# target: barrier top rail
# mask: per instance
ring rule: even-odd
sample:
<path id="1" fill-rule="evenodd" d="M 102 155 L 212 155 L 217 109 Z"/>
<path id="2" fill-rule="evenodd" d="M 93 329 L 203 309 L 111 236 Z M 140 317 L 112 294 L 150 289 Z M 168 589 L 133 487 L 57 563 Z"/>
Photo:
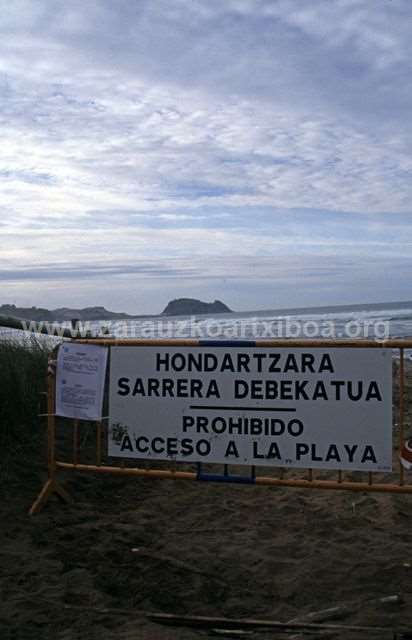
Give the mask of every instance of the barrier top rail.
<path id="1" fill-rule="evenodd" d="M 412 338 L 395 339 L 391 338 L 382 340 L 372 339 L 291 339 L 284 338 L 280 339 L 241 340 L 188 339 L 148 339 L 144 338 L 140 339 L 131 339 L 99 338 L 72 338 L 77 344 L 101 344 L 107 346 L 204 346 L 225 347 L 229 346 L 234 347 L 264 347 L 269 348 L 273 347 L 300 348 L 310 347 L 317 348 L 373 348 L 412 349 Z"/>

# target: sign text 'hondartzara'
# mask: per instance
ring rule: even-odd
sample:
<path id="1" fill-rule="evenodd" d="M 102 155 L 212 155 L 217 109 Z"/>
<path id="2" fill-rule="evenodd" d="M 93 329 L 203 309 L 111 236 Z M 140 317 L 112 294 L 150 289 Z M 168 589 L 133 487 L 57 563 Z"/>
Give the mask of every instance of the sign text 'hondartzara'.
<path id="1" fill-rule="evenodd" d="M 128 458 L 164 459 L 234 464 L 383 471 L 391 470 L 392 448 L 392 371 L 391 352 L 387 349 L 348 348 L 312 349 L 257 347 L 184 347 L 132 346 L 111 348 L 109 455 Z"/>

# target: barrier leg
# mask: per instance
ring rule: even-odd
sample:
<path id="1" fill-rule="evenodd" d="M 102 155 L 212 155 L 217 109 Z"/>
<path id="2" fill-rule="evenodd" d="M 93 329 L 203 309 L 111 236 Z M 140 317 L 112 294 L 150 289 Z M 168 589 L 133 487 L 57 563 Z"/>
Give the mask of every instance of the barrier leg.
<path id="1" fill-rule="evenodd" d="M 62 501 L 67 503 L 71 502 L 71 498 L 67 491 L 55 480 L 53 482 L 53 491 Z"/>
<path id="2" fill-rule="evenodd" d="M 48 500 L 50 496 L 54 493 L 62 500 L 66 502 L 70 502 L 70 496 L 61 486 L 56 480 L 55 439 L 55 368 L 53 360 L 49 360 L 48 373 L 48 390 L 47 394 L 48 400 L 47 423 L 48 427 L 47 445 L 48 451 L 48 467 L 49 477 L 37 498 L 29 510 L 29 514 L 33 515 L 41 510 Z"/>
<path id="3" fill-rule="evenodd" d="M 50 496 L 54 493 L 61 499 L 66 502 L 72 501 L 69 495 L 61 486 L 55 479 L 49 478 L 44 485 L 40 493 L 31 507 L 29 511 L 29 515 L 33 515 L 41 510 L 48 500 Z"/>

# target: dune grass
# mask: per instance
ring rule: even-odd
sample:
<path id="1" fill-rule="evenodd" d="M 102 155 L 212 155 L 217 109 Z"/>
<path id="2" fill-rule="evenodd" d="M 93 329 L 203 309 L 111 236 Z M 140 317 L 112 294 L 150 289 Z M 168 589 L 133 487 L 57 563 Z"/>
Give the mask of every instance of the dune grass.
<path id="1" fill-rule="evenodd" d="M 34 448 L 39 448 L 40 430 L 40 419 L 38 415 L 45 407 L 45 401 L 39 393 L 47 389 L 47 356 L 50 346 L 43 341 L 38 340 L 34 335 L 26 338 L 17 340 L 0 340 L 0 445 L 1 449 L 0 466 L 0 472 L 6 472 L 13 460 L 22 456 L 26 458 L 31 456 Z"/>

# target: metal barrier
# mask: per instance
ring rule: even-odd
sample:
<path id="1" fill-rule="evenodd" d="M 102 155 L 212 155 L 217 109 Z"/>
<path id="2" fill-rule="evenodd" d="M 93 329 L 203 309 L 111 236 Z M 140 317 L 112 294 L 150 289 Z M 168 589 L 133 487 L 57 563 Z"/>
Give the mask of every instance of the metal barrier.
<path id="1" fill-rule="evenodd" d="M 389 349 L 399 353 L 399 359 L 395 369 L 399 391 L 397 435 L 397 442 L 392 438 L 393 455 L 397 458 L 397 470 L 386 473 L 368 472 L 356 472 L 366 476 L 365 480 L 350 479 L 354 472 L 340 470 L 330 471 L 308 469 L 304 470 L 293 469 L 289 478 L 290 469 L 272 467 L 269 474 L 262 475 L 256 467 L 249 467 L 250 473 L 245 475 L 231 474 L 228 465 L 224 465 L 223 473 L 204 472 L 201 463 L 192 464 L 193 470 L 177 469 L 178 464 L 187 467 L 190 463 L 174 463 L 172 468 L 145 468 L 133 466 L 126 466 L 123 459 L 118 467 L 104 462 L 102 441 L 107 438 L 106 420 L 94 423 L 94 462 L 82 461 L 79 440 L 80 420 L 63 419 L 65 431 L 68 422 L 72 422 L 71 454 L 67 450 L 68 460 L 60 459 L 56 449 L 55 380 L 55 350 L 51 355 L 49 361 L 47 400 L 47 439 L 48 479 L 29 511 L 31 515 L 39 511 L 51 495 L 55 494 L 64 501 L 69 501 L 70 497 L 61 485 L 58 479 L 59 472 L 86 472 L 94 474 L 109 474 L 115 476 L 123 476 L 180 480 L 226 482 L 306 489 L 341 490 L 372 492 L 412 493 L 412 484 L 406 481 L 404 468 L 400 461 L 399 455 L 405 443 L 405 350 L 412 349 L 412 340 L 387 340 L 383 341 L 359 340 L 281 340 L 235 341 L 230 343 L 196 340 L 143 340 L 83 339 L 75 340 L 76 344 L 98 344 L 110 347 L 114 346 L 209 347 L 226 345 L 230 347 L 293 348 L 321 349 L 333 348 L 343 349 L 348 348 Z"/>

